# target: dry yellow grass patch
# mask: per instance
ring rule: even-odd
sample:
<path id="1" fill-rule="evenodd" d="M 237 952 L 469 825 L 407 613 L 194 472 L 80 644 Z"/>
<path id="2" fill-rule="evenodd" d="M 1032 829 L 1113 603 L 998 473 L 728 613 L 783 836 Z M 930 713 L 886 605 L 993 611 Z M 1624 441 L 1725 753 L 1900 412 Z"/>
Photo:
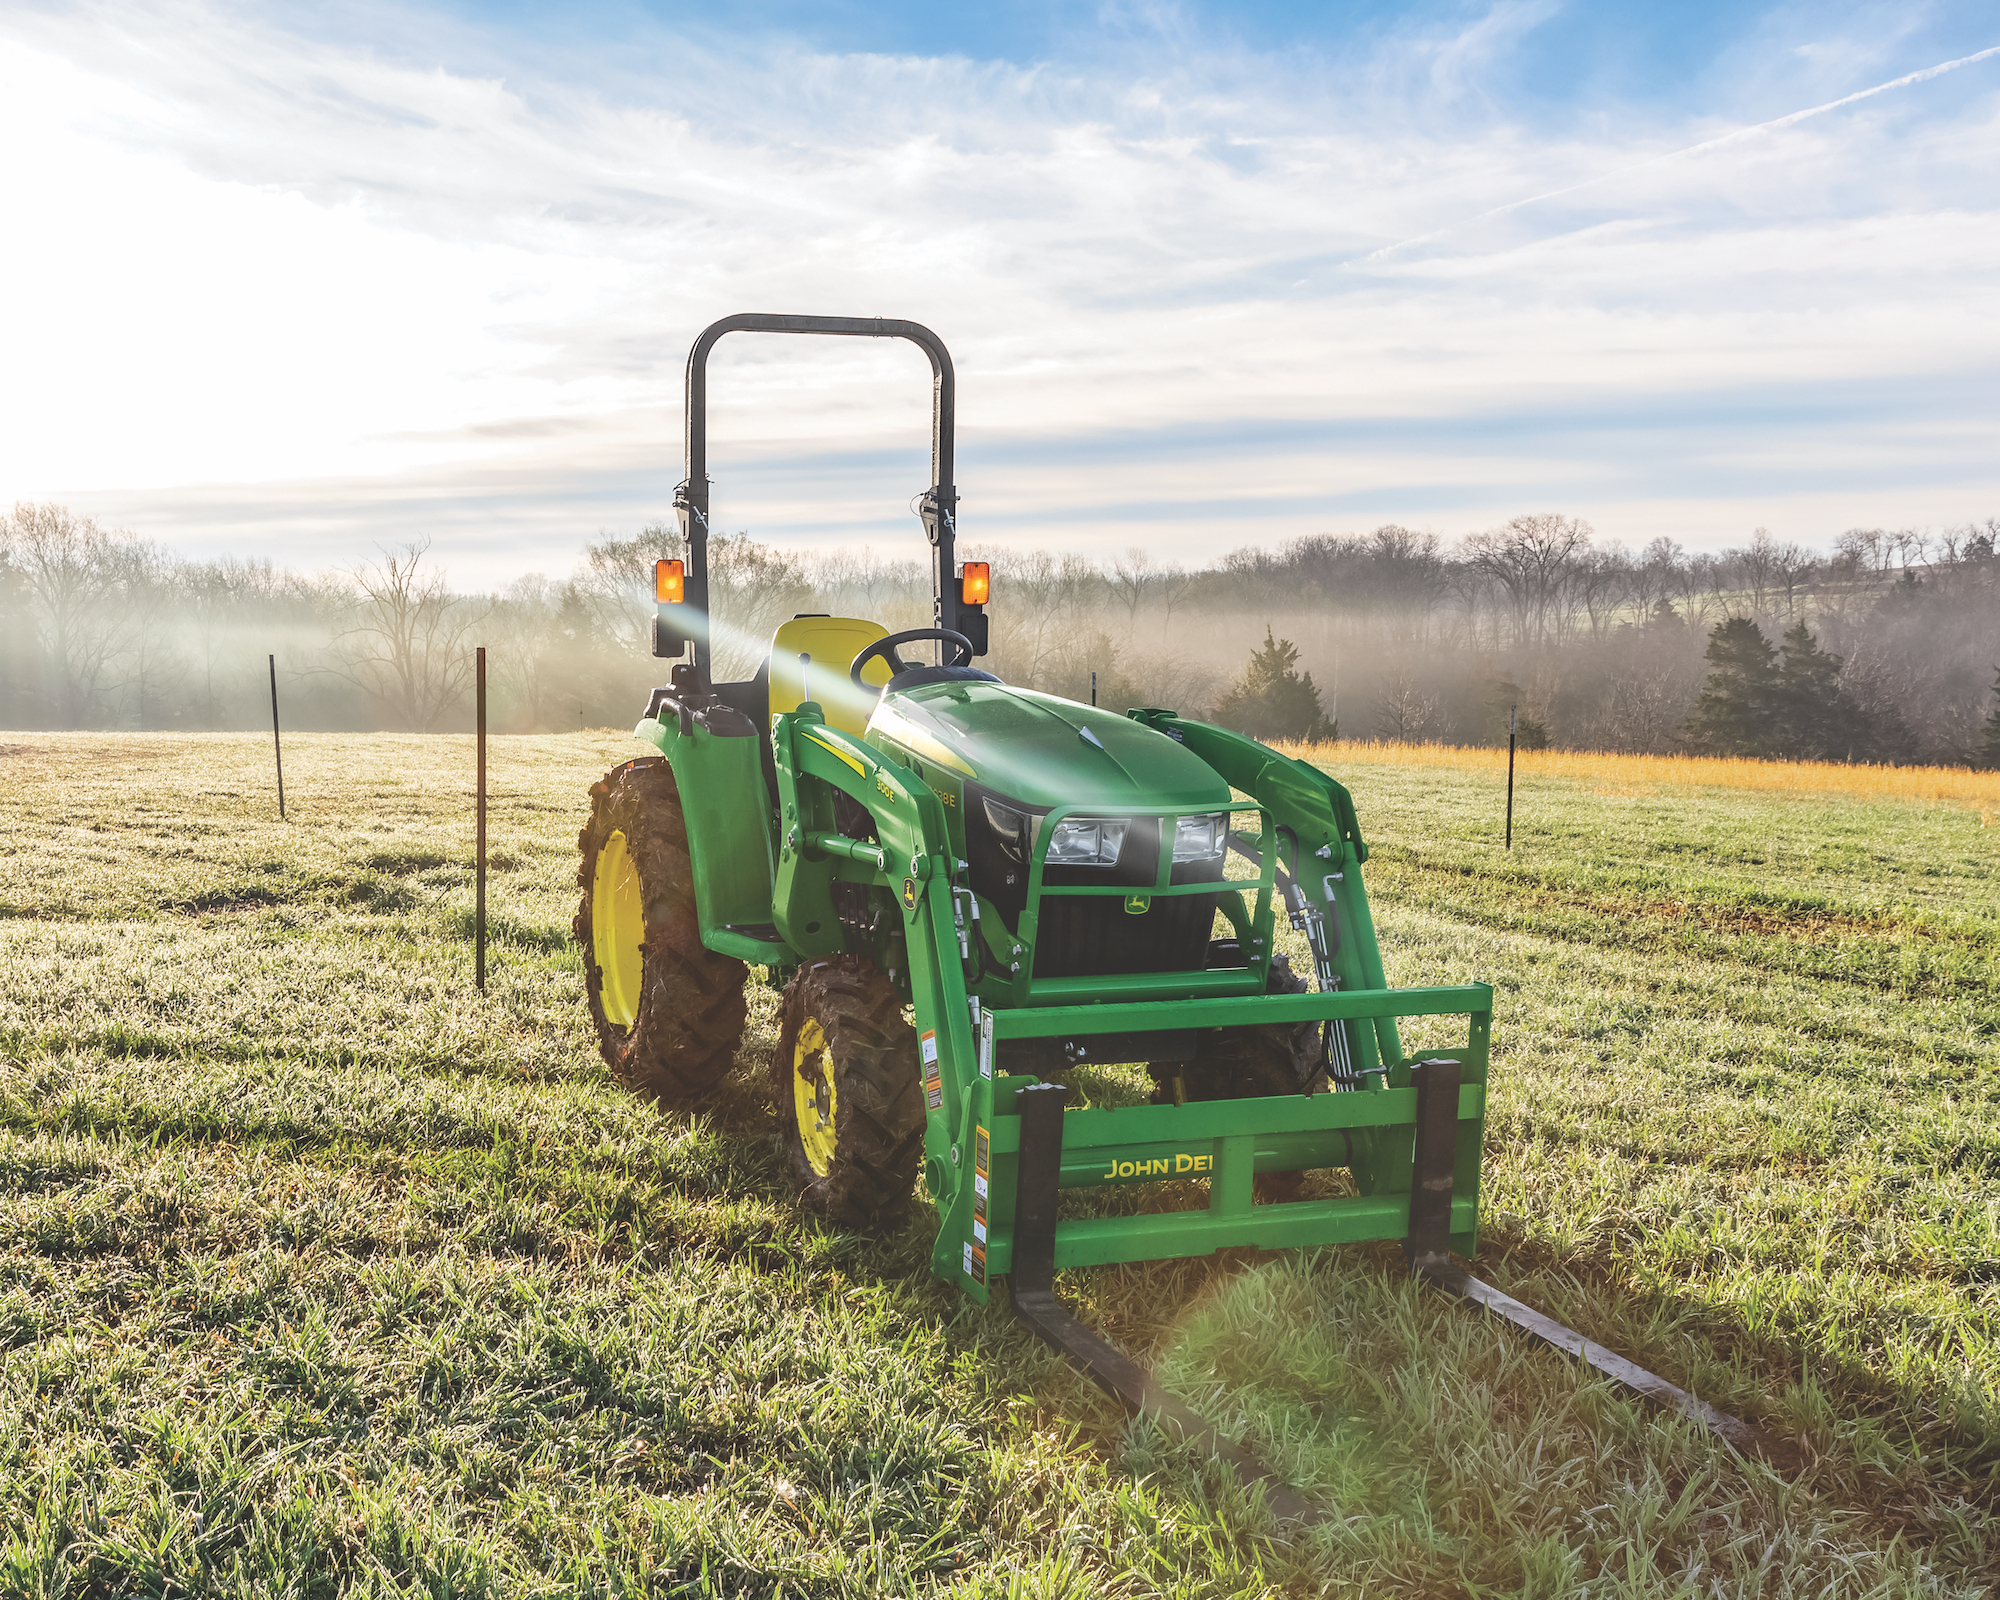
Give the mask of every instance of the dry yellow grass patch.
<path id="1" fill-rule="evenodd" d="M 1836 793 L 1864 799 L 1951 803 L 1979 811 L 1986 826 L 2000 805 L 2000 772 L 1940 767 L 1902 767 L 1560 750 L 1519 751 L 1516 771 L 1522 777 L 1546 777 L 1588 782 L 1612 793 L 1640 793 L 1655 785 L 1707 785 L 1759 791 Z M 1283 745 L 1288 754 L 1331 768 L 1345 761 L 1505 772 L 1506 749 L 1391 742 L 1340 741 L 1313 745 Z"/>

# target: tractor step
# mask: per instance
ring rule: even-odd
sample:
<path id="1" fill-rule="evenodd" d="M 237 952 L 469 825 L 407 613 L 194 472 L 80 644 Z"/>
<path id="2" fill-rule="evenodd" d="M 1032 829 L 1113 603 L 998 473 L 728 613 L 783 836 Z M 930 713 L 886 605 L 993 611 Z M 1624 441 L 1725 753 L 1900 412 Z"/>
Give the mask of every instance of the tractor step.
<path id="1" fill-rule="evenodd" d="M 1155 1416 L 1189 1445 L 1205 1449 L 1234 1468 L 1245 1485 L 1262 1484 L 1269 1507 L 1281 1521 L 1311 1523 L 1333 1514 L 1287 1484 L 1249 1452 L 1223 1438 L 1190 1407 L 1122 1351 L 1087 1328 L 1063 1305 L 1054 1290 L 1055 1250 L 1066 1089 L 1045 1083 L 1019 1091 L 1020 1123 L 1010 1294 L 1015 1315 L 1076 1368 L 1122 1403 L 1129 1414 Z M 1457 1092 L 1455 1063 L 1453 1071 L 1439 1074 L 1432 1093 L 1421 1080 L 1410 1234 L 1404 1246 L 1418 1279 L 1578 1360 L 1640 1397 L 1689 1417 L 1738 1451 L 1790 1474 L 1802 1464 L 1791 1444 L 1718 1409 L 1451 1265 L 1442 1245 L 1449 1225 L 1451 1167 L 1449 1139 Z"/>

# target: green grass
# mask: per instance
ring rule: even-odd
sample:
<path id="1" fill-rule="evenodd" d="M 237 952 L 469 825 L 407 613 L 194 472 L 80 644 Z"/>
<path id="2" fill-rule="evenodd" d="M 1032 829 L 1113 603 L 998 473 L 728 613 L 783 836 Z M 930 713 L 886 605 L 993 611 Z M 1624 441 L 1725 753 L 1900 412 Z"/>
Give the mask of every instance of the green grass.
<path id="1" fill-rule="evenodd" d="M 490 992 L 470 991 L 470 741 L 324 735 L 288 746 L 289 823 L 276 820 L 265 745 L 240 737 L 14 737 L 0 847 L 0 1593 L 1295 1594 L 1903 1595 L 1987 1593 L 2000 1566 L 2000 831 L 1951 806 L 1534 780 L 1523 787 L 1515 852 L 1499 851 L 1491 776 L 1375 763 L 1345 769 L 1377 852 L 1369 877 L 1393 983 L 1493 980 L 1499 990 L 1481 1273 L 1704 1397 L 1802 1441 L 1812 1464 L 1792 1483 L 1410 1285 L 1387 1249 L 1109 1269 L 1065 1283 L 1080 1308 L 1340 1515 L 1288 1538 L 1220 1472 L 1120 1416 L 1011 1323 L 930 1281 L 923 1210 L 887 1239 L 821 1228 L 789 1209 L 760 1081 L 775 997 L 757 990 L 743 1061 L 710 1116 L 662 1115 L 620 1093 L 590 1049 L 568 926 L 585 786 L 634 747 L 609 733 L 495 741 Z M 1114 1071 L 1092 1093 L 1134 1092 Z"/>

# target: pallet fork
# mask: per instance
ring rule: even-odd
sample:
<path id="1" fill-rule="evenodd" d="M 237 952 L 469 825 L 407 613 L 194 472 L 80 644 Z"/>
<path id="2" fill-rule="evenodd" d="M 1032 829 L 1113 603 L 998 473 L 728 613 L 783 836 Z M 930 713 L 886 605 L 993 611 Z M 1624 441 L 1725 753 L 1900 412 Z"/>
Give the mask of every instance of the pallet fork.
<path id="1" fill-rule="evenodd" d="M 1088 1329 L 1061 1303 L 1054 1286 L 1058 1203 L 1066 1089 L 1059 1084 L 1029 1084 L 1016 1091 L 1021 1133 L 1013 1243 L 1012 1309 L 1023 1323 L 1135 1416 L 1154 1417 L 1188 1446 L 1207 1451 L 1233 1468 L 1246 1487 L 1261 1488 L 1268 1508 L 1282 1522 L 1310 1523 L 1325 1517 L 1327 1509 L 1301 1495 L 1244 1449 L 1226 1439 L 1129 1356 Z M 1690 1418 L 1742 1454 L 1790 1474 L 1801 1464 L 1792 1444 L 1711 1405 L 1474 1277 L 1451 1262 L 1448 1243 L 1454 1136 L 1452 1104 L 1459 1086 L 1457 1061 L 1439 1060 L 1421 1063 L 1414 1073 L 1418 1106 L 1409 1231 L 1401 1242 L 1412 1271 L 1426 1284 L 1583 1363 L 1642 1399 Z"/>

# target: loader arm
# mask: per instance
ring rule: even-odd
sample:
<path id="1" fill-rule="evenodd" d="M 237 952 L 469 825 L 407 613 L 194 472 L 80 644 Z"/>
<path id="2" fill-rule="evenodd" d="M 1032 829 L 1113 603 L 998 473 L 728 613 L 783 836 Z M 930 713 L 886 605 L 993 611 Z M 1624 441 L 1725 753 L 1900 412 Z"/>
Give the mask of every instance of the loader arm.
<path id="1" fill-rule="evenodd" d="M 772 720 L 778 778 L 780 842 L 773 900 L 774 917 L 796 949 L 812 954 L 833 954 L 844 947 L 828 887 L 837 877 L 886 890 L 901 910 L 908 991 L 915 1014 L 927 1108 L 924 1148 L 926 1180 L 941 1223 L 931 1262 L 933 1272 L 983 1303 L 988 1299 L 988 1272 L 968 1242 L 984 1220 L 973 1215 L 981 1196 L 971 1178 L 980 1131 L 992 1124 L 992 1059 L 990 1027 L 983 1052 L 966 980 L 962 864 L 954 855 L 941 804 L 929 786 L 883 752 L 826 723 L 819 705 L 811 702 Z M 866 809 L 878 834 L 874 841 L 854 839 L 834 827 L 832 796 L 838 791 Z"/>

